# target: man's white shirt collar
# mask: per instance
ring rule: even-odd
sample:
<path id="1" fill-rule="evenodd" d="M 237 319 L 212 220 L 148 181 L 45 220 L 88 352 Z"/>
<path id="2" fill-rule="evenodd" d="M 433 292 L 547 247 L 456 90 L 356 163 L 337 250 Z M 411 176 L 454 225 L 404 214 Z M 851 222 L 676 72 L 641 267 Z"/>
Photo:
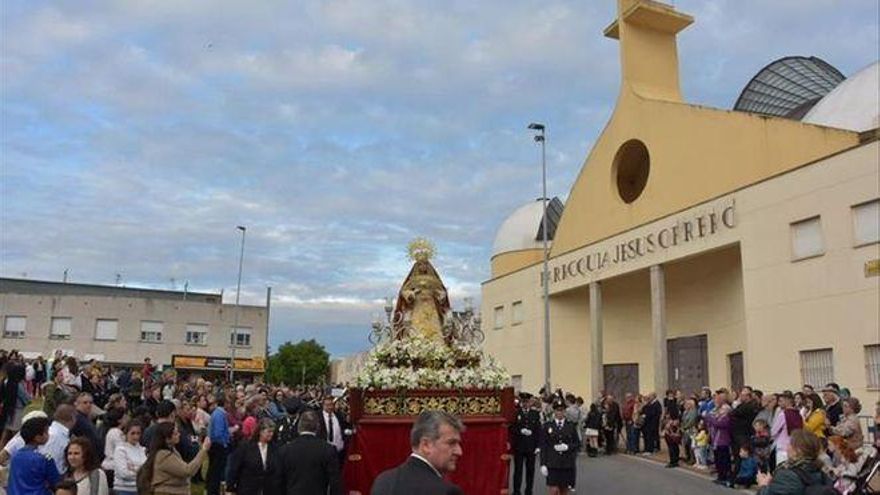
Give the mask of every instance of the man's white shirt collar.
<path id="1" fill-rule="evenodd" d="M 435 473 L 438 477 L 442 478 L 441 474 L 427 459 L 416 453 L 411 453 L 410 456 L 418 459 L 428 465 Z"/>
<path id="2" fill-rule="evenodd" d="M 69 436 L 69 429 L 63 424 L 57 421 L 53 421 L 50 425 L 50 435 L 53 430 L 66 436 Z"/>

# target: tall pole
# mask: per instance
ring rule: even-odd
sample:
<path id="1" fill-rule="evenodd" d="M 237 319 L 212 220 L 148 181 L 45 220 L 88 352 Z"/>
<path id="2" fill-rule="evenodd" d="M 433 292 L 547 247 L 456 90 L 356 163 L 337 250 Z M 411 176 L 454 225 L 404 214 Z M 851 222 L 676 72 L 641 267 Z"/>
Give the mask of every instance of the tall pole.
<path id="1" fill-rule="evenodd" d="M 234 383 L 234 370 L 236 353 L 237 339 L 237 330 L 239 325 L 240 315 L 240 293 L 242 273 L 244 251 L 246 230 L 246 226 L 237 226 L 237 229 L 241 231 L 241 239 L 240 254 L 238 270 L 237 286 L 235 302 L 235 310 L 234 325 L 232 329 L 231 340 L 231 351 L 230 374 L 229 379 L 230 383 Z"/>
<path id="2" fill-rule="evenodd" d="M 542 180 L 542 237 L 543 259 L 542 279 L 544 320 L 543 324 L 544 348 L 544 385 L 546 393 L 551 393 L 551 349 L 550 326 L 549 297 L 549 261 L 548 238 L 548 209 L 546 159 L 546 145 L 545 124 L 531 123 L 528 128 L 536 131 L 540 131 L 540 135 L 534 136 L 534 140 L 541 144 Z"/>

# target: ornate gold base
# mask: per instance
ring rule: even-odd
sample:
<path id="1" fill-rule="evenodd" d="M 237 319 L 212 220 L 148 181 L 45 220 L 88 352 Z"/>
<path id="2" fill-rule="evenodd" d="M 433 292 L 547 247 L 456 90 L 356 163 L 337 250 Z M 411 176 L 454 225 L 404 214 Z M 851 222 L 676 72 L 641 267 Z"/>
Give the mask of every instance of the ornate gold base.
<path id="1" fill-rule="evenodd" d="M 512 418 L 514 411 L 512 387 L 498 390 L 433 390 L 367 391 L 356 389 L 351 392 L 349 402 L 353 420 L 410 417 L 414 417 L 426 410 L 442 410 L 466 419 L 471 418 Z"/>

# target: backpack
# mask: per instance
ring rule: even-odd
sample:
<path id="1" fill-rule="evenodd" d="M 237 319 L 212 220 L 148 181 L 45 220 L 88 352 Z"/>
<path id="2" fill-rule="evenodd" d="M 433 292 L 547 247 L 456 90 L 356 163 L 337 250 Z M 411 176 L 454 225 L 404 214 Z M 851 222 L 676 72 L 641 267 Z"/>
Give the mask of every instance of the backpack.
<path id="1" fill-rule="evenodd" d="M 804 495 L 839 495 L 839 492 L 830 484 L 828 484 L 827 479 L 823 473 L 822 476 L 822 480 L 817 484 L 807 472 L 800 468 L 795 468 L 791 470 L 798 476 L 800 480 L 805 486 Z"/>

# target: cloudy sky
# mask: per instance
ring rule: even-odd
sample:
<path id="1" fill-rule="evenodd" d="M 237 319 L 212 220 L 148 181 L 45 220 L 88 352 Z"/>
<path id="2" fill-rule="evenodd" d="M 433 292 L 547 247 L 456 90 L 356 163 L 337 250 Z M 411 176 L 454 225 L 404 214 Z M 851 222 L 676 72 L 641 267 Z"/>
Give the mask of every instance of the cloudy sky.
<path id="1" fill-rule="evenodd" d="M 524 126 L 534 119 L 548 124 L 549 192 L 564 197 L 612 109 L 619 82 L 617 42 L 600 34 L 616 13 L 614 0 L 352 1 L 219 2 L 215 1 L 44 2 L 3 0 L 2 8 L 2 127 L 0 143 L 0 276 L 59 280 L 67 267 L 73 282 L 112 284 L 118 272 L 126 285 L 166 288 L 189 281 L 190 290 L 234 292 L 238 252 L 237 224 L 248 226 L 243 285 L 243 302 L 262 303 L 267 285 L 274 289 L 271 345 L 314 336 L 336 356 L 366 349 L 370 315 L 381 312 L 381 298 L 394 294 L 408 269 L 405 246 L 415 235 L 433 238 L 440 253 L 436 263 L 458 307 L 463 296 L 479 296 L 480 283 L 488 277 L 493 232 L 510 211 L 540 195 L 539 152 Z M 683 86 L 688 101 L 730 109 L 743 85 L 765 64 L 784 55 L 816 55 L 849 74 L 878 59 L 878 2 L 874 0 L 676 0 L 675 5 L 698 21 L 678 37 Z"/>

